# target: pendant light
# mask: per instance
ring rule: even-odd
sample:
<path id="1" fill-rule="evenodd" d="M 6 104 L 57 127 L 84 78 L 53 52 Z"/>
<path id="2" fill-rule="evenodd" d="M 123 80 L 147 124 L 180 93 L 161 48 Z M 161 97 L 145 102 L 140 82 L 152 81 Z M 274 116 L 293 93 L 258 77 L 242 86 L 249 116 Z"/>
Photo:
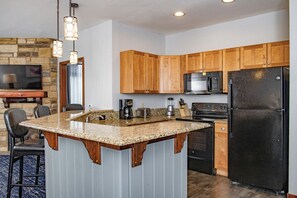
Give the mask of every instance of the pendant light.
<path id="1" fill-rule="evenodd" d="M 76 17 L 71 15 L 71 10 L 72 6 L 74 8 L 78 7 L 78 4 L 72 3 L 71 4 L 71 0 L 69 2 L 69 16 L 65 16 L 64 19 L 64 38 L 67 40 L 77 40 L 78 38 L 78 34 L 77 19 Z"/>
<path id="2" fill-rule="evenodd" d="M 77 64 L 78 62 L 78 53 L 79 52 L 75 51 L 75 41 L 73 41 L 73 51 L 70 51 L 70 64 Z"/>
<path id="3" fill-rule="evenodd" d="M 74 50 L 70 51 L 70 57 L 69 61 L 70 59 L 70 64 L 77 64 L 78 62 L 78 53 L 79 52 L 75 51 L 75 40 L 73 40 L 73 49 Z M 71 16 L 75 17 L 75 10 L 78 6 L 78 4 L 74 4 L 74 2 L 71 6 L 73 15 Z"/>
<path id="4" fill-rule="evenodd" d="M 59 41 L 59 0 L 57 0 L 57 38 L 54 42 L 53 40 L 53 56 L 56 57 L 62 57 L 63 53 L 63 43 L 60 39 Z"/>

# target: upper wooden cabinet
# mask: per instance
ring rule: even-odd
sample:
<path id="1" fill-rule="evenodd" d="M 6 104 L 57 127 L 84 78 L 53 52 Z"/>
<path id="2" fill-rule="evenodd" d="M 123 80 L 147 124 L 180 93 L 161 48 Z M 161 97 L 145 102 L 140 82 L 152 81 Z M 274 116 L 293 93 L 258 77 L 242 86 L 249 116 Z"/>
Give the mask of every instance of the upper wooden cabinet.
<path id="1" fill-rule="evenodd" d="M 120 79 L 121 77 L 120 89 L 121 93 L 158 93 L 159 85 L 159 75 L 158 60 L 158 56 L 156 55 L 136 51 L 132 50 L 121 52 L 120 57 Z"/>
<path id="2" fill-rule="evenodd" d="M 202 71 L 206 72 L 221 71 L 223 70 L 223 63 L 222 58 L 223 60 L 222 53 L 224 51 L 220 50 L 216 50 L 216 51 L 203 52 L 203 62 L 204 70 Z"/>
<path id="3" fill-rule="evenodd" d="M 194 54 L 187 54 L 186 57 L 186 72 L 189 73 L 194 72 L 198 72 L 198 71 L 202 72 L 204 68 L 203 67 L 203 54 L 201 53 L 196 53 Z"/>
<path id="4" fill-rule="evenodd" d="M 187 64 L 186 63 L 187 57 L 186 55 L 182 55 L 181 57 L 180 55 L 180 76 L 181 82 L 180 87 L 182 94 L 184 91 L 184 74 L 188 72 L 186 72 L 187 68 Z"/>
<path id="5" fill-rule="evenodd" d="M 231 71 L 235 71 L 240 70 L 240 48 L 231 48 L 229 49 L 224 49 L 223 52 L 223 92 L 226 93 L 228 92 L 228 72 Z"/>
<path id="6" fill-rule="evenodd" d="M 150 54 L 146 54 L 146 76 L 147 92 L 152 93 L 158 93 L 159 91 L 159 67 L 158 56 L 156 55 Z"/>
<path id="7" fill-rule="evenodd" d="M 241 69 L 248 69 L 259 68 L 272 67 L 285 66 L 289 66 L 289 41 L 283 41 L 279 42 L 276 42 L 264 44 L 249 46 L 241 47 Z"/>
<path id="8" fill-rule="evenodd" d="M 259 45 L 255 45 L 242 47 L 240 48 L 241 58 L 241 64 L 240 68 L 242 69 L 246 69 L 261 68 L 266 67 L 266 51 L 267 45 L 265 44 L 261 44 Z"/>
<path id="9" fill-rule="evenodd" d="M 289 66 L 289 41 L 281 41 L 283 42 L 279 42 L 269 43 L 267 45 L 267 67 L 272 67 L 285 66 Z"/>
<path id="10" fill-rule="evenodd" d="M 214 50 L 216 51 L 211 51 L 199 53 L 189 54 L 186 55 L 186 71 L 187 73 L 200 72 L 205 72 L 222 71 L 222 50 Z"/>
<path id="11" fill-rule="evenodd" d="M 181 93 L 181 73 L 180 60 L 180 56 L 160 56 L 160 93 Z"/>

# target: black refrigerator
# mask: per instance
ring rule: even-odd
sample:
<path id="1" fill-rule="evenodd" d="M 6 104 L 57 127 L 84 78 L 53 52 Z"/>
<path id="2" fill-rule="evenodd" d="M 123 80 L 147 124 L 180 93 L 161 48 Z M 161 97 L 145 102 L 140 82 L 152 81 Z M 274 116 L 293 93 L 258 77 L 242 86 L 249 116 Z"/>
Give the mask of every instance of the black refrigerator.
<path id="1" fill-rule="evenodd" d="M 277 68 L 254 69 L 229 72 L 228 77 L 229 88 L 228 99 L 228 134 L 229 144 L 228 148 L 229 154 L 228 160 L 229 178 L 235 182 L 271 189 L 281 193 L 287 192 L 288 170 L 288 147 L 289 85 L 289 67 L 275 67 Z"/>

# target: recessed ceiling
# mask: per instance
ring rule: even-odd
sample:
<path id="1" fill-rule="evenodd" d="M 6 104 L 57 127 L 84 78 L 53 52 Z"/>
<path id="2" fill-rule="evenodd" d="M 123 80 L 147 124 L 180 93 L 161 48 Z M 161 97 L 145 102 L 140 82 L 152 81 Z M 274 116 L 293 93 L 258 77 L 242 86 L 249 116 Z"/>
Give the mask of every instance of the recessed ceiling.
<path id="1" fill-rule="evenodd" d="M 163 34 L 170 34 L 179 32 L 194 28 L 207 26 L 223 22 L 279 10 L 288 9 L 289 0 L 238 0 L 229 4 L 223 4 L 221 0 L 72 0 L 72 2 L 79 3 L 79 8 L 75 11 L 79 21 L 79 30 L 84 29 L 111 19 L 129 25 L 142 28 Z M 0 0 L 0 37 L 56 37 L 56 0 Z M 68 9 L 69 0 L 60 0 L 60 29 L 62 29 L 62 17 L 68 15 Z M 176 10 L 181 10 L 187 14 L 183 17 L 177 18 L 172 15 Z"/>

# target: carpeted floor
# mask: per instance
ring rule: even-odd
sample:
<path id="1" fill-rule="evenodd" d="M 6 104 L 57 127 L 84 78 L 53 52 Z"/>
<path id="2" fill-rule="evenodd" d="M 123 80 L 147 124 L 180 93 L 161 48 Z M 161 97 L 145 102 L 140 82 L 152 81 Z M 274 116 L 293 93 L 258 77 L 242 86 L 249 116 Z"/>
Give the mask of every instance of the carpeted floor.
<path id="1" fill-rule="evenodd" d="M 2 198 L 6 197 L 7 185 L 8 170 L 9 160 L 9 156 L 7 155 L 0 155 L 0 198 Z M 45 197 L 45 189 L 43 188 L 34 188 L 24 187 L 23 190 L 23 198 L 41 198 Z M 36 157 L 34 156 L 28 156 L 24 157 L 24 175 L 34 174 L 35 173 L 36 161 Z M 19 164 L 17 161 L 14 165 L 14 168 L 13 181 L 17 181 L 18 179 L 18 170 Z M 19 188 L 15 187 L 12 190 L 12 196 L 10 197 L 17 198 L 18 196 L 18 189 Z M 35 180 L 35 178 L 24 178 L 24 182 L 33 184 Z M 45 177 L 40 177 L 39 180 L 40 184 L 45 183 Z M 42 166 L 41 169 L 41 173 L 44 173 L 44 166 Z M 44 157 L 40 160 L 44 163 Z"/>

